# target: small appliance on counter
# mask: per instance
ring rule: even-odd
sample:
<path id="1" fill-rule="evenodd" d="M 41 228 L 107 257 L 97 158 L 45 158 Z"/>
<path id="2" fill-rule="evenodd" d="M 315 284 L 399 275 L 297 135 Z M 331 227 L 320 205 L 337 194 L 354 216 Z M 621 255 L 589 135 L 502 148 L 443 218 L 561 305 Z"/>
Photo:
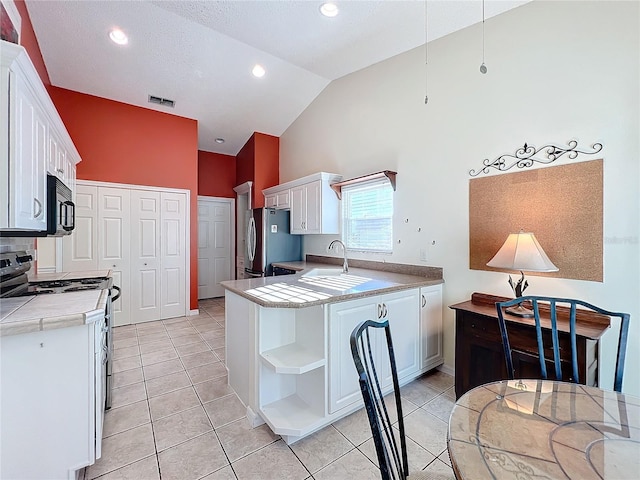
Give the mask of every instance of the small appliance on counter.
<path id="1" fill-rule="evenodd" d="M 105 338 L 104 342 L 106 355 L 103 361 L 103 377 L 105 409 L 110 409 L 112 400 L 112 366 L 113 348 L 112 331 L 113 319 L 112 302 L 120 298 L 120 287 L 113 285 L 112 277 L 82 277 L 80 272 L 76 272 L 72 275 L 61 273 L 57 279 L 42 281 L 29 281 L 27 273 L 31 268 L 33 257 L 24 251 L 0 253 L 0 298 L 8 298 L 41 295 L 50 295 L 91 290 L 100 290 L 109 289 L 109 294 L 105 309 Z"/>
<path id="2" fill-rule="evenodd" d="M 290 212 L 286 210 L 279 210 L 268 208 L 258 208 L 247 211 L 247 225 L 245 261 L 245 274 L 249 277 L 255 277 L 270 276 L 274 274 L 272 264 L 276 262 L 301 261 L 302 257 L 302 236 L 290 234 Z"/>

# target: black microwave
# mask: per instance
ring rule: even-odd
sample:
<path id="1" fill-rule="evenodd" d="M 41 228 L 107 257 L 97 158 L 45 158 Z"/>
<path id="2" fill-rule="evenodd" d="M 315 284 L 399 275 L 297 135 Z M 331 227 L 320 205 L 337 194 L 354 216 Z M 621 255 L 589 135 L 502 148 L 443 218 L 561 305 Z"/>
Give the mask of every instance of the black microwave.
<path id="1" fill-rule="evenodd" d="M 75 205 L 72 199 L 72 192 L 59 178 L 49 174 L 47 176 L 47 236 L 59 236 L 71 234 L 75 226 Z"/>
<path id="2" fill-rule="evenodd" d="M 42 231 L 22 230 L 0 231 L 0 237 L 31 237 L 60 236 L 71 234 L 75 227 L 75 205 L 72 199 L 72 192 L 66 185 L 55 176 L 47 174 L 46 196 L 47 222 L 47 229 Z"/>

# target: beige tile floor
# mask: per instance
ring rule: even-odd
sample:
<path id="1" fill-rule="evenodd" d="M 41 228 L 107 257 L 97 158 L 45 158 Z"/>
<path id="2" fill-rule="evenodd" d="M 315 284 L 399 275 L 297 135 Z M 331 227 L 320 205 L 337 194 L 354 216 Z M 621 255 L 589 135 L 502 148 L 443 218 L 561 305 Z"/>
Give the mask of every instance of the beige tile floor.
<path id="1" fill-rule="evenodd" d="M 225 323 L 223 299 L 212 299 L 199 302 L 200 315 L 114 328 L 114 376 L 113 407 L 105 416 L 102 458 L 85 470 L 85 479 L 117 480 L 197 480 L 255 479 L 260 480 L 341 480 L 380 479 L 375 450 L 364 410 L 360 410 L 289 446 L 265 425 L 251 429 L 244 416 L 245 409 L 227 382 L 225 363 Z M 402 396 L 410 470 L 425 470 L 434 479 L 454 479 L 446 449 L 447 420 L 454 403 L 453 378 L 440 372 L 425 375 L 402 388 Z"/>

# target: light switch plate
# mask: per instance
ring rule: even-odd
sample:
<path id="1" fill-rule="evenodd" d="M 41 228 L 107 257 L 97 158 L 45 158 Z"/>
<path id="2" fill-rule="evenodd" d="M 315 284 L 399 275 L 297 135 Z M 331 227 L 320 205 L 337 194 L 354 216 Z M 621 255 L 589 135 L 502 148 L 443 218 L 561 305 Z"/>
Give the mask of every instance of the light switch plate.
<path id="1" fill-rule="evenodd" d="M 271 233 L 277 233 L 277 225 L 271 225 Z"/>

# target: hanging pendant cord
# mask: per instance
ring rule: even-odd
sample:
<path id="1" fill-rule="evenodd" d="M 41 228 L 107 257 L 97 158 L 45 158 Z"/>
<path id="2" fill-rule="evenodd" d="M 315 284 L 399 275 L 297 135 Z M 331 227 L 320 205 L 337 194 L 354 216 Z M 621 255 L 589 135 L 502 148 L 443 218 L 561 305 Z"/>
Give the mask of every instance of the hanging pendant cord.
<path id="1" fill-rule="evenodd" d="M 482 62 L 480 67 L 480 71 L 483 75 L 487 73 L 487 68 L 485 64 L 485 0 L 482 0 Z"/>
<path id="2" fill-rule="evenodd" d="M 424 103 L 427 104 L 428 102 L 428 31 L 427 0 L 425 0 L 425 4 L 424 9 L 425 7 L 425 96 Z"/>

